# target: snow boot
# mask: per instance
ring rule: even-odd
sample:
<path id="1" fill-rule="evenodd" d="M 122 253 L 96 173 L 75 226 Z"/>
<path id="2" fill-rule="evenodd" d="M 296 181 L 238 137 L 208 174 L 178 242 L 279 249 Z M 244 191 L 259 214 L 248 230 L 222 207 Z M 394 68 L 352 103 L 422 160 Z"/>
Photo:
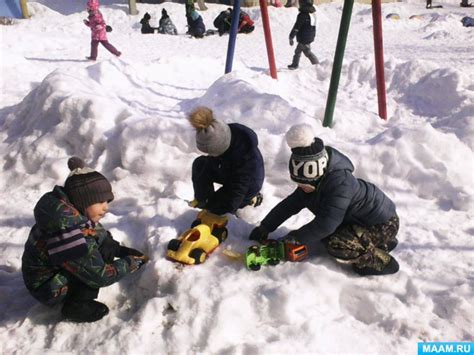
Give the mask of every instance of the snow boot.
<path id="1" fill-rule="evenodd" d="M 399 239 L 395 238 L 391 240 L 387 243 L 387 251 L 389 252 L 393 250 L 398 244 L 398 240 Z"/>
<path id="2" fill-rule="evenodd" d="M 399 271 L 399 265 L 397 261 L 391 256 L 390 255 L 390 260 L 388 264 L 381 270 L 377 270 L 376 268 L 368 267 L 359 268 L 354 263 L 352 266 L 354 271 L 358 274 L 362 276 L 368 276 L 377 275 L 377 276 L 393 274 Z"/>
<path id="3" fill-rule="evenodd" d="M 67 300 L 64 305 L 61 312 L 64 318 L 71 321 L 80 323 L 85 322 L 94 322 L 102 318 L 109 313 L 108 307 L 104 304 L 97 301 L 91 300 Z"/>
<path id="4" fill-rule="evenodd" d="M 298 66 L 299 65 L 291 64 L 287 66 L 289 68 L 287 69 L 294 70 L 298 68 Z"/>

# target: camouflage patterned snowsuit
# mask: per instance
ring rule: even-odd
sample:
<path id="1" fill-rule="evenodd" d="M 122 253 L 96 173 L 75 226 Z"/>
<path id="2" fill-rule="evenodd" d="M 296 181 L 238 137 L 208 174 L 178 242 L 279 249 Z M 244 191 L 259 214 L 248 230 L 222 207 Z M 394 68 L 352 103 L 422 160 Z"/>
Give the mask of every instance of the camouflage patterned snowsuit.
<path id="1" fill-rule="evenodd" d="M 42 197 L 35 207 L 34 212 L 36 223 L 32 228 L 26 243 L 22 259 L 22 271 L 25 284 L 30 293 L 39 301 L 48 305 L 53 305 L 65 300 L 70 284 L 85 284 L 88 288 L 97 289 L 113 284 L 136 269 L 130 266 L 133 262 L 127 257 L 117 259 L 109 264 L 105 263 L 98 249 L 107 234 L 106 230 L 99 223 L 95 225 L 77 211 L 70 203 L 62 187 L 56 186 L 53 190 Z"/>
<path id="2" fill-rule="evenodd" d="M 306 244 L 313 244 L 321 239 L 329 254 L 338 259 L 347 261 L 353 264 L 358 268 L 368 267 L 380 271 L 389 263 L 390 259 L 388 253 L 396 244 L 396 236 L 399 226 L 399 221 L 394 203 L 379 189 L 374 185 L 352 175 L 354 168 L 350 160 L 336 149 L 326 146 L 329 157 L 326 173 L 316 182 L 316 190 L 311 193 L 306 193 L 299 188 L 273 208 L 260 224 L 270 233 L 281 224 L 292 216 L 298 213 L 304 208 L 308 208 L 315 216 L 313 220 L 299 229 L 291 232 L 290 236 Z"/>

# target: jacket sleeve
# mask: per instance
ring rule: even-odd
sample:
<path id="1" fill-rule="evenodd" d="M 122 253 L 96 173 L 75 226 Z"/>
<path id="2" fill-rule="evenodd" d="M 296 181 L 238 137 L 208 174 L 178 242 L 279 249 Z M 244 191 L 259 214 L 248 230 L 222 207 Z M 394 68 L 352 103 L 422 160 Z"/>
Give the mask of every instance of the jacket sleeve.
<path id="1" fill-rule="evenodd" d="M 303 201 L 300 196 L 300 193 L 297 188 L 295 191 L 275 206 L 267 215 L 262 221 L 261 224 L 269 233 L 274 231 L 283 223 L 292 216 L 300 212 L 305 206 Z"/>
<path id="2" fill-rule="evenodd" d="M 338 176 L 329 176 L 328 183 L 321 187 L 322 191 L 322 196 L 318 204 L 313 211 L 316 216 L 311 222 L 303 226 L 294 232 L 297 235 L 311 234 L 314 238 L 321 239 L 333 233 L 343 222 L 347 210 L 355 190 L 354 186 L 357 182 L 350 172 L 345 172 Z"/>
<path id="3" fill-rule="evenodd" d="M 86 237 L 88 252 L 85 256 L 71 261 L 64 262 L 62 266 L 68 271 L 90 287 L 97 288 L 108 286 L 118 281 L 131 271 L 130 265 L 125 258 L 117 259 L 110 264 L 105 263 L 98 249 L 98 245 L 96 241 L 93 237 Z"/>
<path id="4" fill-rule="evenodd" d="M 297 33 L 300 29 L 304 22 L 303 14 L 301 13 L 299 13 L 297 17 L 297 19 L 290 33 L 289 38 L 292 39 L 296 37 Z"/>

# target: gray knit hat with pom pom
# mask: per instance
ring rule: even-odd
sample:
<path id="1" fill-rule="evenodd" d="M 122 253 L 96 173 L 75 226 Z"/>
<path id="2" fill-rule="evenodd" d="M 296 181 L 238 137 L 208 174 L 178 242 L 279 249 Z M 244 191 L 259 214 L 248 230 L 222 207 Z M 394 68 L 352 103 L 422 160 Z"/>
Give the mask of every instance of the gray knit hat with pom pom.
<path id="1" fill-rule="evenodd" d="M 112 187 L 109 181 L 100 173 L 90 168 L 86 167 L 84 161 L 77 157 L 71 157 L 68 161 L 68 166 L 71 172 L 65 182 L 64 189 L 72 204 L 83 214 L 87 207 L 97 203 L 113 201 L 114 197 L 112 191 Z"/>
<path id="2" fill-rule="evenodd" d="M 190 124 L 196 129 L 196 145 L 199 150 L 212 156 L 220 156 L 229 148 L 231 141 L 231 131 L 229 125 L 214 118 L 212 110 L 207 107 L 202 106 L 194 109 L 189 115 Z"/>

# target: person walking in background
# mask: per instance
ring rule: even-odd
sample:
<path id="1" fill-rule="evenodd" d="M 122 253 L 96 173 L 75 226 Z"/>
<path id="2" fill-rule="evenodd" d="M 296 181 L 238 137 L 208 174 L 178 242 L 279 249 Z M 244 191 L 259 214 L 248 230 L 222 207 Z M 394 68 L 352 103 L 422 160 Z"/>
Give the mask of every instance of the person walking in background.
<path id="1" fill-rule="evenodd" d="M 87 4 L 87 8 L 89 16 L 87 20 L 84 20 L 84 24 L 91 29 L 91 47 L 90 56 L 86 57 L 88 59 L 94 61 L 97 59 L 98 51 L 98 47 L 99 43 L 103 45 L 107 50 L 119 58 L 121 56 L 121 52 L 116 49 L 113 45 L 108 42 L 106 31 L 106 24 L 100 11 L 99 10 L 99 0 L 88 0 Z"/>
<path id="2" fill-rule="evenodd" d="M 80 158 L 73 157 L 68 160 L 68 166 L 71 171 L 63 186 L 58 186 L 41 197 L 34 209 L 35 224 L 32 228 L 25 244 L 22 260 L 22 273 L 25 286 L 36 300 L 48 306 L 63 304 L 61 313 L 65 319 L 76 322 L 94 322 L 104 317 L 110 311 L 106 305 L 95 300 L 98 296 L 100 288 L 108 286 L 118 281 L 125 276 L 138 270 L 148 259 L 140 251 L 120 245 L 99 222 L 108 211 L 108 205 L 114 198 L 111 185 L 103 175 L 87 167 Z"/>
<path id="3" fill-rule="evenodd" d="M 334 148 L 325 145 L 320 138 L 314 137 L 311 126 L 304 124 L 294 126 L 286 133 L 286 141 L 292 152 L 289 162 L 290 177 L 297 185 L 296 189 L 288 196 L 275 206 L 251 233 L 249 239 L 265 243 L 269 234 L 275 230 L 284 222 L 305 208 L 314 214 L 314 219 L 300 228 L 290 232 L 282 239 L 290 241 L 297 241 L 308 246 L 311 253 L 318 247 L 317 243 L 321 241 L 328 253 L 337 260 L 352 265 L 354 271 L 360 275 L 383 275 L 396 273 L 399 269 L 399 263 L 389 254 L 398 244 L 397 235 L 399 227 L 399 220 L 394 202 L 374 184 L 353 176 L 354 167 L 350 159 Z"/>
<path id="4" fill-rule="evenodd" d="M 316 32 L 316 16 L 315 14 L 316 10 L 313 4 L 313 0 L 301 0 L 300 3 L 298 16 L 289 36 L 289 42 L 290 46 L 294 46 L 294 39 L 296 36 L 297 42 L 297 46 L 295 50 L 292 62 L 288 67 L 289 69 L 293 70 L 298 68 L 300 59 L 302 52 L 308 58 L 313 65 L 319 63 L 319 60 L 311 50 L 311 43 L 314 41 Z"/>

